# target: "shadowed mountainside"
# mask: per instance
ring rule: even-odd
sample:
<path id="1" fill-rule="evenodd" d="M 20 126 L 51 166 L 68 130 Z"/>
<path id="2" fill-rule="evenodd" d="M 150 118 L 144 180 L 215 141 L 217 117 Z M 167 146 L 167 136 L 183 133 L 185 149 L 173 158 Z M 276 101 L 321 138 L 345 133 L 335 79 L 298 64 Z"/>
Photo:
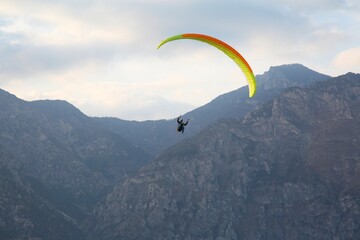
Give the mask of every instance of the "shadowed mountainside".
<path id="1" fill-rule="evenodd" d="M 352 149 L 358 145 L 354 114 L 355 107 L 349 100 L 358 101 L 357 95 L 347 89 L 348 83 L 341 89 L 331 81 L 316 85 L 313 90 L 296 88 L 288 92 L 284 89 L 291 87 L 304 87 L 330 78 L 297 64 L 274 67 L 257 77 L 259 89 L 254 98 L 249 99 L 247 87 L 220 96 L 209 103 L 185 115 L 191 122 L 183 136 L 176 133 L 174 120 L 137 122 L 106 118 L 100 119 L 89 118 L 66 101 L 42 101 L 26 102 L 0 89 L 0 239 L 119 239 L 121 235 L 128 239 L 155 238 L 209 239 L 213 236 L 221 236 L 225 239 L 271 239 L 274 235 L 290 239 L 304 239 L 312 230 L 302 224 L 320 212 L 304 212 L 287 230 L 299 225 L 304 238 L 291 238 L 291 233 L 278 230 L 268 230 L 287 223 L 282 218 L 292 221 L 290 216 L 299 214 L 295 207 L 308 209 L 313 206 L 302 202 L 301 194 L 312 200 L 315 189 L 321 192 L 322 199 L 329 199 L 340 218 L 319 218 L 332 227 L 334 221 L 344 221 L 343 225 L 335 224 L 340 230 L 338 239 L 357 239 L 358 220 L 356 210 L 358 205 L 357 188 L 357 152 Z M 329 121 L 329 125 L 313 125 L 312 131 L 295 126 L 305 132 L 281 138 L 281 130 L 275 130 L 269 135 L 249 131 L 255 126 L 260 129 L 275 126 L 269 119 L 279 120 L 278 125 L 287 126 L 288 117 L 302 126 L 304 119 L 297 120 L 296 111 L 307 110 L 299 102 L 307 99 L 309 105 L 315 104 L 314 112 L 305 114 L 317 119 L 317 114 L 328 116 L 318 108 L 331 104 L 336 105 L 340 119 L 345 115 L 352 121 Z M 251 118 L 293 90 L 307 93 L 301 98 L 294 98 L 294 102 L 282 104 L 291 107 L 298 106 L 298 110 L 291 109 L 280 117 L 275 114 L 272 118 L 266 115 L 256 118 Z M 308 99 L 309 91 L 324 91 L 324 99 Z M 184 139 L 187 141 L 170 148 L 153 163 L 147 163 L 166 148 Z M 314 200 L 315 208 L 325 206 L 328 200 L 319 203 Z M 294 161 L 304 155 L 306 150 L 306 163 Z M 344 124 L 355 128 L 347 131 L 341 131 Z M 348 74 L 338 79 L 353 78 L 359 76 Z M 245 114 L 260 107 L 256 112 L 242 119 Z M 133 179 L 128 177 L 145 165 Z M 305 142 L 311 140 L 309 147 L 304 150 Z M 334 194 L 338 200 L 331 199 L 329 192 Z M 91 216 L 92 209 L 97 205 L 95 215 Z M 327 83 L 331 87 L 321 90 Z M 275 96 L 279 96 L 285 90 L 284 94 L 272 101 Z M 244 233 L 243 228 L 252 230 Z M 338 159 L 346 159 L 339 164 Z M 328 226 L 329 231 L 337 232 Z M 323 168 L 329 162 L 329 168 Z M 248 122 L 253 119 L 253 126 Z"/>
<path id="2" fill-rule="evenodd" d="M 1 89 L 0 96 L 0 149 L 2 153 L 0 160 L 1 171 L 0 184 L 1 193 L 0 198 L 0 236 L 7 236 L 11 239 L 21 236 L 25 238 L 41 236 L 45 239 L 83 239 L 83 233 L 81 229 L 82 223 L 96 202 L 101 198 L 117 183 L 128 175 L 133 173 L 152 158 L 142 150 L 134 146 L 119 135 L 99 127 L 77 109 L 65 101 L 42 101 L 28 102 L 21 100 Z"/>
<path id="3" fill-rule="evenodd" d="M 351 73 L 317 84 L 310 88 L 295 87 L 287 90 L 273 100 L 239 120 L 229 119 L 213 124 L 205 131 L 169 149 L 158 158 L 143 168 L 135 175 L 116 187 L 94 211 L 98 221 L 93 229 L 93 239 L 240 239 L 255 240 L 266 239 L 271 240 L 286 239 L 290 240 L 311 239 L 317 240 L 360 239 L 360 147 L 360 75 Z"/>
<path id="4" fill-rule="evenodd" d="M 42 237 L 39 239 L 85 239 L 85 233 L 78 227 L 79 223 L 60 209 L 54 207 L 54 204 L 49 202 L 49 198 L 44 198 L 33 190 L 29 184 L 25 181 L 18 174 L 2 164 L 0 164 L 0 239 L 28 239 Z M 9 156 L 5 152 L 1 152 L 0 157 L 2 161 L 9 160 Z"/>

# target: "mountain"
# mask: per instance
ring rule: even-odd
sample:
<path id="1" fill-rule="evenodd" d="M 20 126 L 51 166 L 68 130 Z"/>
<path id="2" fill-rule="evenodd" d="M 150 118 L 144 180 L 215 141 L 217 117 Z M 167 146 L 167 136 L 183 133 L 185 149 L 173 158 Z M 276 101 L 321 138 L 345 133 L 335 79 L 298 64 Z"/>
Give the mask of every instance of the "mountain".
<path id="1" fill-rule="evenodd" d="M 257 92 L 253 98 L 248 98 L 248 90 L 247 86 L 243 87 L 239 89 L 222 95 L 216 98 L 211 102 L 184 115 L 184 119 L 190 119 L 190 123 L 186 129 L 184 135 L 175 134 L 176 124 L 174 119 L 169 120 L 147 121 L 140 122 L 136 121 L 128 121 L 115 118 L 95 118 L 93 119 L 109 130 L 119 134 L 134 144 L 145 150 L 151 155 L 159 155 L 162 151 L 187 137 L 195 135 L 210 124 L 222 119 L 243 117 L 247 113 L 278 95 L 284 89 L 296 86 L 308 86 L 316 82 L 325 80 L 330 78 L 330 76 L 318 73 L 300 64 L 291 64 L 274 67 L 272 67 L 262 75 L 256 76 L 258 84 Z"/>
<path id="2" fill-rule="evenodd" d="M 120 136 L 99 126 L 73 106 L 65 101 L 51 101 L 47 100 L 30 102 L 24 101 L 2 90 L 0 94 L 0 149 L 3 153 L 0 158 L 1 173 L 0 184 L 1 193 L 0 204 L 0 236 L 10 236 L 15 233 L 26 238 L 40 235 L 44 239 L 82 239 L 83 233 L 82 226 L 93 206 L 117 183 L 132 174 L 152 158 L 152 157 Z"/>
<path id="3" fill-rule="evenodd" d="M 250 240 L 311 239 L 360 239 L 360 131 L 360 74 L 349 73 L 317 84 L 311 87 L 292 87 L 254 111 L 239 119 L 226 119 L 213 124 L 195 136 L 173 146 L 114 189 L 97 207 L 94 212 L 96 219 L 91 230 L 90 239 L 200 239 L 245 239 Z"/>
<path id="4" fill-rule="evenodd" d="M 66 101 L 57 100 L 24 101 L 5 91 L 0 90 L 0 239 L 111 239 L 115 236 L 134 234 L 134 239 L 139 237 L 136 232 L 130 234 L 132 222 L 140 226 L 167 229 L 160 221 L 164 213 L 160 213 L 156 210 L 165 199 L 171 199 L 169 207 L 165 204 L 165 209 L 177 218 L 166 218 L 172 226 L 173 232 L 199 231 L 191 225 L 197 219 L 202 219 L 201 214 L 213 224 L 224 212 L 217 216 L 218 211 L 225 208 L 213 209 L 222 199 L 218 196 L 218 192 L 230 196 L 231 192 L 227 184 L 239 173 L 238 160 L 231 160 L 227 167 L 222 166 L 221 161 L 237 154 L 236 146 L 224 148 L 221 142 L 229 142 L 229 136 L 223 133 L 221 129 L 235 128 L 242 124 L 244 115 L 270 101 L 289 87 L 308 86 L 331 77 L 315 72 L 299 64 L 290 64 L 271 68 L 262 75 L 257 76 L 258 84 L 258 94 L 249 100 L 246 87 L 218 97 L 213 101 L 183 116 L 192 119 L 183 136 L 174 131 L 174 121 L 152 121 L 138 122 L 107 118 L 102 119 L 90 118 Z M 324 169 L 318 166 L 317 157 L 326 158 L 328 154 L 332 156 L 343 148 L 350 151 L 350 147 L 341 146 L 340 150 L 331 145 L 331 151 L 321 151 L 326 145 L 314 140 L 311 164 L 319 179 L 330 178 L 336 168 L 336 179 L 343 182 L 339 185 L 335 180 L 326 188 L 337 190 L 350 185 L 355 189 L 357 180 L 350 180 L 344 175 L 333 158 L 334 168 Z M 348 207 L 348 212 L 344 213 L 349 236 L 357 236 L 352 229 L 356 229 L 357 223 L 356 213 L 357 199 L 355 194 L 340 203 Z M 133 203 L 130 207 L 122 205 L 123 209 L 130 216 L 119 229 L 124 233 L 119 234 L 114 226 L 126 216 L 119 213 L 119 205 L 113 194 L 121 194 L 117 199 Z M 139 212 L 138 201 L 145 201 L 146 209 L 142 216 Z M 262 172 L 261 163 L 245 171 Z M 216 138 L 219 144 L 216 149 L 217 153 L 208 144 Z M 144 236 L 154 236 L 154 229 L 145 228 Z M 143 192 L 142 188 L 146 189 L 149 175 L 153 181 L 149 191 Z M 237 222 L 233 219 L 228 228 L 227 238 Z M 329 132 L 326 127 L 316 137 L 323 138 Z M 346 166 L 356 169 L 356 161 L 351 160 Z M 139 189 L 137 185 L 132 185 L 135 181 L 146 184 Z M 201 157 L 208 158 L 204 163 L 196 153 L 202 153 Z M 148 197 L 147 194 L 159 195 L 165 198 Z M 225 227 L 217 224 L 218 230 L 211 230 L 215 233 Z M 237 213 L 228 209 L 226 213 L 231 216 Z M 228 203 L 236 198 L 232 196 L 224 200 Z M 348 108 L 353 106 L 339 105 L 339 109 Z M 231 188 L 244 183 L 239 180 Z M 176 143 L 180 143 L 162 153 L 167 148 Z M 205 199 L 203 204 L 197 203 L 198 199 Z M 194 219 L 194 211 L 199 212 L 199 216 Z M 213 191 L 212 184 L 217 184 L 217 190 Z M 153 162 L 154 156 L 162 154 L 159 158 Z M 198 227 L 206 227 L 200 220 Z M 209 186 L 209 190 L 204 191 L 202 186 Z M 146 217 L 137 222 L 137 216 Z M 142 166 L 143 168 L 135 176 L 131 178 Z M 257 139 L 248 139 L 249 144 Z M 186 225 L 182 216 L 187 216 Z M 339 158 L 348 157 L 343 153 Z M 209 148 L 209 152 L 204 151 L 204 147 Z M 215 177 L 211 174 L 216 169 Z M 124 185 L 131 188 L 124 190 Z M 235 132 L 240 136 L 238 128 Z"/>
<path id="5" fill-rule="evenodd" d="M 53 205 L 36 193 L 18 174 L 1 163 L 0 168 L 0 239 L 85 239 L 85 234 L 78 226 L 78 222 L 60 210 L 53 207 Z M 9 160 L 10 156 L 5 152 L 0 152 L 1 161 Z"/>

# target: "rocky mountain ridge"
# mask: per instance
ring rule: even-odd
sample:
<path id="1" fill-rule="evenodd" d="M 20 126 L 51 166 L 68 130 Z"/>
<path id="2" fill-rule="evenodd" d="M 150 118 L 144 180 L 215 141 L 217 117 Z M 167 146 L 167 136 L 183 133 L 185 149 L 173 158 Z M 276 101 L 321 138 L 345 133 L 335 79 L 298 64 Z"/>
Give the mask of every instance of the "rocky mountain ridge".
<path id="1" fill-rule="evenodd" d="M 66 101 L 44 101 L 26 102 L 4 91 L 0 91 L 0 149 L 1 153 L 0 162 L 1 169 L 0 186 L 1 191 L 0 200 L 0 238 L 5 235 L 9 239 L 16 239 L 20 236 L 27 237 L 36 237 L 41 236 L 45 239 L 84 239 L 84 233 L 82 225 L 95 203 L 117 183 L 128 175 L 133 173 L 151 159 L 152 157 L 120 136 L 93 123 L 92 120 Z"/>
<path id="2" fill-rule="evenodd" d="M 146 151 L 151 155 L 155 156 L 159 155 L 162 151 L 187 137 L 191 137 L 209 125 L 221 119 L 232 118 L 239 118 L 280 94 L 283 89 L 296 86 L 304 87 L 330 78 L 330 76 L 316 72 L 300 64 L 289 64 L 273 67 L 261 75 L 256 75 L 258 85 L 256 95 L 250 99 L 248 96 L 248 87 L 246 86 L 228 93 L 221 95 L 207 104 L 185 114 L 184 119 L 190 119 L 190 123 L 187 127 L 186 132 L 180 137 L 174 133 L 176 125 L 174 126 L 175 119 L 168 120 L 146 121 L 141 122 L 135 121 L 128 121 L 115 118 L 95 118 L 95 120 L 108 129 L 117 133 Z"/>
<path id="3" fill-rule="evenodd" d="M 360 233 L 360 147 L 360 74 L 350 73 L 307 88 L 295 87 L 287 90 L 273 100 L 239 120 L 229 119 L 214 124 L 196 136 L 169 149 L 158 158 L 143 168 L 133 177 L 118 185 L 94 211 L 97 221 L 93 228 L 92 239 L 240 239 L 255 240 L 266 239 L 270 240 L 287 239 L 327 239 L 360 239 Z"/>
<path id="4" fill-rule="evenodd" d="M 250 197 L 248 190 L 238 189 L 255 172 L 261 175 L 265 164 L 265 169 L 276 169 L 267 163 L 251 165 L 251 149 L 264 149 L 254 144 L 258 140 L 241 136 L 238 129 L 229 138 L 228 131 L 238 125 L 244 115 L 277 96 L 288 87 L 304 87 L 330 78 L 297 64 L 270 68 L 264 75 L 258 75 L 259 91 L 255 98 L 248 99 L 246 87 L 220 96 L 210 103 L 191 112 L 193 118 L 183 137 L 175 139 L 168 136 L 180 136 L 174 130 L 174 121 L 147 121 L 140 123 L 117 120 L 110 124 L 107 118 L 100 120 L 88 117 L 66 101 L 52 101 L 46 100 L 26 102 L 0 89 L 0 239 L 118 239 L 124 235 L 126 239 L 176 237 L 182 239 L 212 239 L 215 235 L 227 239 L 245 236 L 237 220 L 225 221 L 227 215 L 232 216 L 245 212 L 250 216 L 259 206 L 240 205 L 246 200 L 239 201 L 239 209 L 228 203 L 239 200 L 243 193 Z M 334 158 L 328 170 L 316 161 L 329 157 L 321 149 L 331 145 L 328 155 L 348 159 L 348 155 L 342 153 L 343 149 L 350 151 L 357 142 L 348 142 L 339 149 L 336 144 L 346 138 L 334 127 L 330 127 L 333 131 L 317 126 L 318 132 L 311 145 L 314 150 L 307 156 L 313 167 L 314 178 L 329 179 L 335 171 L 336 181 L 323 183 L 326 189 L 347 189 L 351 192 L 357 191 L 356 179 L 351 181 L 349 168 L 357 169 L 356 157 L 341 164 Z M 347 210 L 346 215 L 347 234 L 351 237 L 356 236 L 357 220 L 355 212 L 357 201 L 356 195 L 346 195 L 342 203 Z M 252 170 L 242 179 L 237 160 L 228 160 L 244 151 L 250 161 L 240 167 L 245 171 L 250 165 Z M 152 171 L 158 160 L 148 165 L 149 160 L 173 143 L 180 143 L 161 154 L 161 169 L 171 168 L 171 172 Z M 357 95 L 345 96 L 346 102 L 337 97 L 338 109 L 349 115 L 356 108 L 347 101 L 350 96 L 357 102 Z M 281 145 L 272 145 L 272 138 L 264 137 L 272 154 L 291 143 L 294 150 L 299 143 L 290 138 Z M 125 200 L 132 204 L 121 206 L 126 213 L 118 215 L 120 207 L 113 197 L 120 192 Z M 141 183 L 147 179 L 147 175 L 151 176 L 152 182 L 150 189 L 132 185 L 133 179 Z M 332 143 L 315 141 L 316 138 L 327 138 L 329 132 L 342 137 Z M 170 207 L 165 204 L 168 213 L 178 215 L 175 220 L 157 209 L 165 198 Z M 147 207 L 142 216 L 138 211 L 137 201 L 142 201 Z M 134 223 L 144 228 L 143 236 L 135 235 L 138 229 L 130 228 Z M 235 141 L 247 148 L 227 147 L 226 143 Z M 171 185 L 177 180 L 174 190 L 169 190 L 165 184 Z M 172 226 L 171 231 L 163 224 L 163 218 Z M 128 179 L 124 185 L 130 188 L 123 192 L 121 182 Z M 281 169 L 287 169 L 287 162 L 278 164 Z M 223 157 L 230 164 L 226 167 L 222 166 Z M 167 194 L 163 200 L 156 197 L 163 193 Z M 143 166 L 134 178 L 128 178 Z M 265 184 L 263 188 L 273 191 L 271 186 Z M 129 218 L 120 225 L 116 225 L 125 217 Z M 207 158 L 207 162 L 197 161 L 203 157 Z M 356 127 L 351 136 L 356 139 Z M 238 182 L 227 185 L 233 178 Z M 214 155 L 210 154 L 211 149 L 218 152 Z M 275 192 L 263 198 L 274 197 Z M 221 223 L 217 222 L 218 217 L 225 220 Z M 237 198 L 230 194 L 236 190 Z M 193 225 L 193 221 L 200 221 L 199 225 Z M 94 216 L 91 210 L 97 205 Z M 201 222 L 205 217 L 208 225 Z M 213 235 L 205 233 L 207 228 Z M 265 193 L 257 190 L 259 196 Z M 322 197 L 328 198 L 327 191 Z M 250 223 L 259 224 L 254 219 Z M 213 135 L 218 137 L 216 144 Z M 224 200 L 218 193 L 225 195 Z M 143 217 L 139 223 L 137 217 Z M 142 141 L 133 142 L 134 138 Z M 202 233 L 198 230 L 205 227 Z M 296 172 L 300 177 L 302 172 Z M 162 179 L 160 185 L 157 179 Z M 279 187 L 274 185 L 278 192 Z"/>

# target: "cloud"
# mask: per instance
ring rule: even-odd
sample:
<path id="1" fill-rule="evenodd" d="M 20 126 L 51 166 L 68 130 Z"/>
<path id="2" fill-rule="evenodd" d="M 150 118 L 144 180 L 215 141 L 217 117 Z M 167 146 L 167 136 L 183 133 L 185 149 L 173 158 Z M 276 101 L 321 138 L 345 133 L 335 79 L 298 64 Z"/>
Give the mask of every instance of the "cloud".
<path id="1" fill-rule="evenodd" d="M 187 112 L 198 106 L 206 103 L 223 93 L 230 91 L 246 83 L 241 70 L 229 59 L 222 53 L 210 48 L 210 52 L 206 48 L 198 52 L 191 52 L 180 58 L 171 56 L 161 59 L 153 57 L 149 58 L 120 59 L 99 72 L 95 67 L 84 66 L 83 68 L 70 69 L 59 76 L 48 74 L 44 78 L 35 80 L 32 78 L 27 81 L 12 81 L 2 86 L 11 92 L 16 92 L 18 96 L 27 100 L 48 99 L 64 99 L 74 104 L 87 114 L 95 116 L 116 116 L 125 119 L 133 119 L 133 117 L 138 120 L 153 119 L 157 117 L 166 118 L 171 118 L 181 113 Z M 217 75 L 219 72 L 222 76 L 220 79 Z M 155 72 L 151 69 L 161 69 Z"/>
<path id="2" fill-rule="evenodd" d="M 285 6 L 301 12 L 302 14 L 326 11 L 332 10 L 336 10 L 340 9 L 345 8 L 348 6 L 348 1 L 344 0 L 306 0 L 296 1 L 278 0 L 274 0 L 273 2 L 284 5 Z"/>
<path id="3" fill-rule="evenodd" d="M 7 30 L 12 32 L 16 31 L 20 32 L 26 36 L 28 40 L 35 44 L 51 44 L 60 45 L 76 43 L 84 43 L 97 41 L 104 42 L 115 41 L 123 43 L 132 41 L 131 35 L 133 35 L 132 24 L 127 21 L 131 15 L 125 12 L 120 12 L 123 14 L 118 14 L 109 6 L 104 7 L 97 1 L 62 1 L 62 3 L 49 1 L 36 1 L 30 0 L 25 2 L 14 0 L 1 5 L 0 10 L 2 17 L 10 20 L 12 24 L 7 26 Z M 115 29 L 116 26 L 117 31 L 109 31 Z"/>
<path id="4" fill-rule="evenodd" d="M 192 110 L 196 107 L 195 106 L 182 102 L 174 101 L 157 96 L 153 96 L 151 97 L 147 96 L 145 97 L 136 99 L 137 105 L 127 105 L 123 104 L 115 105 L 111 107 L 100 104 L 86 104 L 81 106 L 85 113 L 91 116 L 105 116 L 118 117 L 122 119 L 133 120 L 133 119 L 140 120 L 172 119 L 176 116 L 183 114 Z"/>
<path id="5" fill-rule="evenodd" d="M 5 87 L 12 92 L 17 92 L 17 96 L 28 100 L 47 99 L 64 99 L 70 102 L 80 109 L 86 114 L 90 116 L 112 116 L 131 120 L 135 119 L 139 120 L 160 119 L 169 119 L 181 113 L 185 113 L 195 108 L 195 106 L 189 103 L 184 99 L 180 97 L 176 97 L 176 95 L 180 96 L 184 93 L 173 87 L 177 84 L 170 81 L 167 83 L 156 82 L 158 83 L 137 82 L 130 84 L 125 84 L 115 81 L 111 82 L 107 81 L 103 82 L 93 81 L 85 82 L 85 80 L 80 80 L 78 76 L 83 76 L 83 73 L 69 73 L 68 79 L 73 78 L 78 80 L 72 81 L 66 84 L 62 81 L 60 82 L 56 80 L 39 82 L 34 86 L 30 83 L 24 83 L 13 81 Z M 160 96 L 156 93 L 160 88 L 173 90 L 166 96 Z M 172 93 L 174 96 L 169 97 Z"/>
<path id="6" fill-rule="evenodd" d="M 2 57 L 0 60 L 0 79 L 2 82 L 14 79 L 20 80 L 21 76 L 25 82 L 29 75 L 32 79 L 35 75 L 45 75 L 51 73 L 58 74 L 71 68 L 77 68 L 90 63 L 97 64 L 107 64 L 116 54 L 130 52 L 126 45 L 131 43 L 134 35 L 130 24 L 126 23 L 126 15 L 119 16 L 114 13 L 113 17 L 106 14 L 106 9 L 100 8 L 100 10 L 92 7 L 81 9 L 79 5 L 61 5 L 56 2 L 29 1 L 23 2 L 14 0 L 10 2 L 4 3 L 0 6 L 0 12 L 2 17 L 0 21 L 0 53 Z M 82 4 L 86 4 L 85 0 Z"/>
<path id="7" fill-rule="evenodd" d="M 350 72 L 360 73 L 360 47 L 355 47 L 357 48 L 348 49 L 339 53 L 335 58 L 333 61 L 333 65 L 336 71 L 339 72 L 343 73 Z"/>
<path id="8" fill-rule="evenodd" d="M 58 98 L 68 100 L 87 113 L 100 116 L 120 116 L 126 119 L 136 118 L 143 119 L 159 116 L 167 118 L 174 114 L 170 109 L 186 109 L 204 104 L 221 94 L 238 88 L 246 84 L 244 77 L 235 64 L 219 51 L 199 42 L 183 41 L 174 42 L 156 51 L 157 44 L 163 39 L 172 35 L 187 32 L 197 32 L 215 36 L 232 45 L 247 59 L 256 74 L 260 74 L 273 65 L 295 62 L 299 62 L 319 71 L 329 74 L 340 74 L 344 71 L 356 71 L 357 51 L 360 35 L 358 28 L 360 23 L 359 4 L 357 0 L 317 0 L 291 1 L 279 0 L 263 1 L 227 0 L 223 1 L 209 0 L 192 1 L 138 0 L 66 0 L 62 1 L 52 0 L 45 1 L 35 0 L 4 0 L 0 7 L 0 86 L 25 99 Z"/>
<path id="9" fill-rule="evenodd" d="M 91 63 L 96 64 L 102 64 L 113 57 L 113 49 L 111 45 L 92 45 L 84 46 L 80 45 L 66 46 L 37 46 L 31 45 L 11 44 L 3 43 L 4 48 L 0 48 L 0 54 L 3 56 L 0 60 L 0 78 L 4 81 L 8 81 L 15 78 L 22 78 L 25 82 L 27 78 L 42 75 L 46 75 L 50 73 L 55 74 L 63 74 L 68 68 L 76 68 Z"/>

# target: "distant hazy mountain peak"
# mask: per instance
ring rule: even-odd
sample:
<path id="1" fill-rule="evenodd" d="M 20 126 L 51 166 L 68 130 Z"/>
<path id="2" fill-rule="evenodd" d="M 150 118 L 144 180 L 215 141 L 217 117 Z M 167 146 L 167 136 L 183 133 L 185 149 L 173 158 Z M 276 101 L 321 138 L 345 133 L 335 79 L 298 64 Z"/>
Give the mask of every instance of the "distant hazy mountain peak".
<path id="1" fill-rule="evenodd" d="M 65 117 L 75 115 L 79 117 L 86 117 L 86 115 L 84 114 L 77 108 L 75 106 L 64 100 L 38 100 L 30 102 L 33 107 L 41 111 L 45 111 L 49 116 L 49 114 L 54 117 Z"/>
<path id="2" fill-rule="evenodd" d="M 16 97 L 15 95 L 8 92 L 2 89 L 0 89 L 0 98 L 1 102 L 9 102 L 7 103 L 14 102 L 24 102 L 24 101 Z"/>
<path id="3" fill-rule="evenodd" d="M 277 89 L 282 89 L 295 86 L 306 86 L 310 84 L 330 78 L 330 76 L 323 74 L 317 72 L 311 69 L 310 69 L 303 65 L 298 63 L 291 64 L 286 64 L 278 66 L 274 66 L 270 67 L 268 71 L 267 71 L 262 75 L 257 75 L 257 80 L 259 88 L 263 88 L 264 90 Z"/>

